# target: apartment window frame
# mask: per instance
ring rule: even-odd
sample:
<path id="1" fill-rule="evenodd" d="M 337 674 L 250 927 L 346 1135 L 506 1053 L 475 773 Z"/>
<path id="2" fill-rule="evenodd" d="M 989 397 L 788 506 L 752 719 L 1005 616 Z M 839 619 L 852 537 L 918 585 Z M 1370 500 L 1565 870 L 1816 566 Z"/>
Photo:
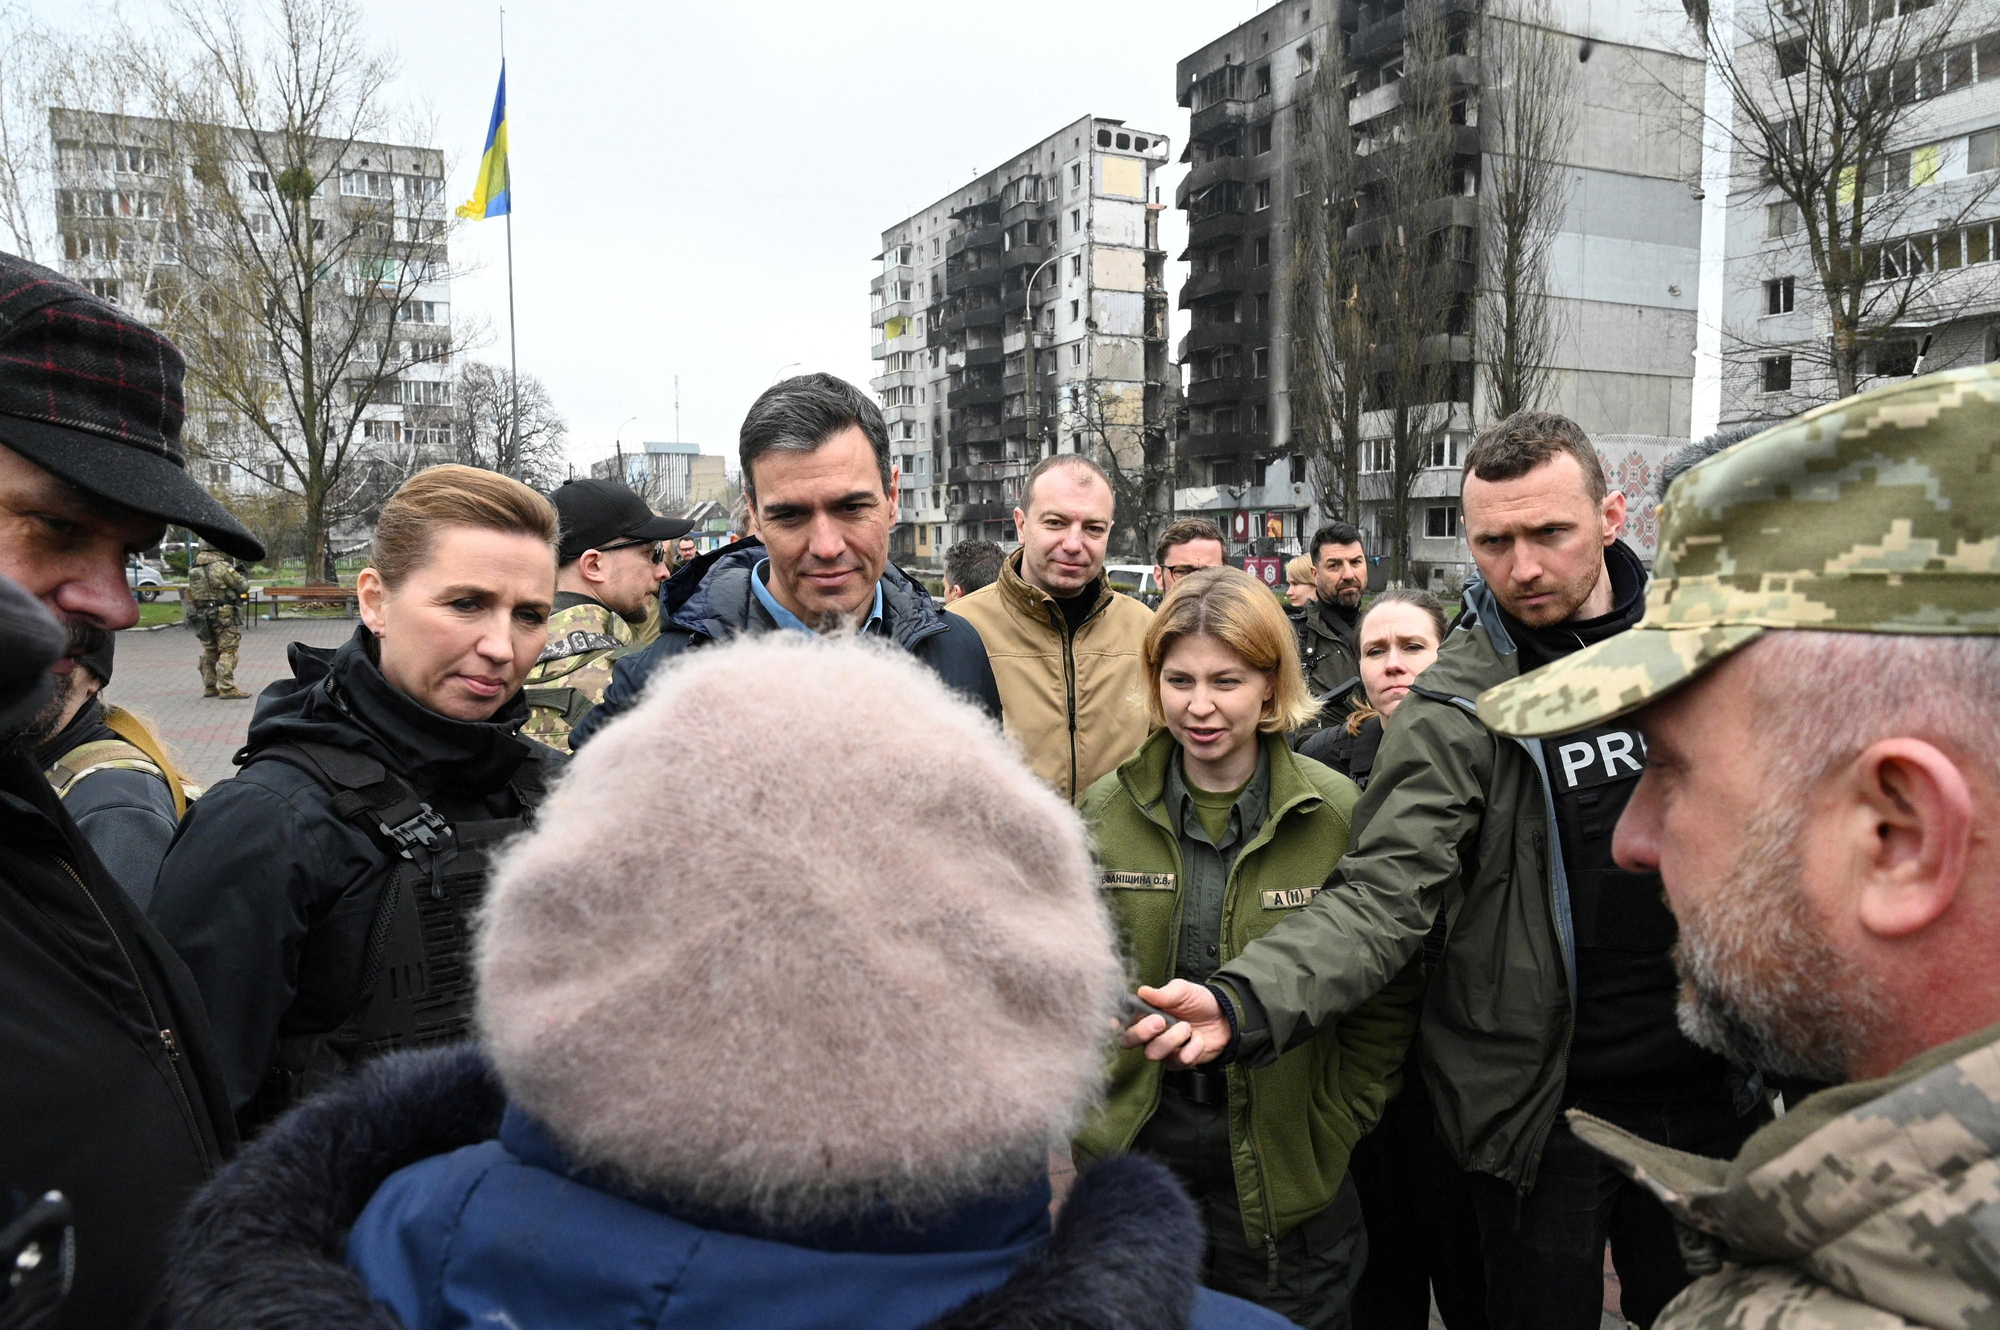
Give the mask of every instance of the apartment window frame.
<path id="1" fill-rule="evenodd" d="M 1455 503 L 1427 505 L 1424 510 L 1423 536 L 1427 539 L 1457 539 L 1463 526 L 1460 505 Z"/>
<path id="2" fill-rule="evenodd" d="M 1766 302 L 1765 317 L 1794 313 L 1796 306 L 1796 278 L 1791 275 L 1766 280 L 1764 284 Z"/>
<path id="3" fill-rule="evenodd" d="M 1271 182 L 1267 179 L 1256 182 L 1255 188 L 1253 192 L 1253 211 L 1267 211 L 1271 206 Z"/>
<path id="4" fill-rule="evenodd" d="M 1759 392 L 1763 395 L 1791 393 L 1793 381 L 1793 357 L 1789 354 L 1761 357 L 1760 364 Z"/>

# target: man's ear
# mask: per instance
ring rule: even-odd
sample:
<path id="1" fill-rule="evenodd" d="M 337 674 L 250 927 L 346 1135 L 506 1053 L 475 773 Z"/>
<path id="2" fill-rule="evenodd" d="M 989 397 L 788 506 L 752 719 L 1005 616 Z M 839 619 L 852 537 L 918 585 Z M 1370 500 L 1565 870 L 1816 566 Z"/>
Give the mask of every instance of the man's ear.
<path id="1" fill-rule="evenodd" d="M 1934 745 L 1915 738 L 1893 738 L 1869 746 L 1850 767 L 1846 795 L 1857 804 L 1848 822 L 1859 839 L 1854 851 L 1857 871 L 1857 918 L 1867 931 L 1883 939 L 1902 939 L 1923 931 L 1948 911 L 1964 882 L 1973 834 L 1973 790 L 1957 763 Z"/>
<path id="2" fill-rule="evenodd" d="M 1622 491 L 1615 490 L 1608 493 L 1601 506 L 1601 516 L 1604 524 L 1603 535 L 1603 542 L 1607 547 L 1614 541 L 1625 525 L 1627 514 L 1627 500 Z"/>
<path id="3" fill-rule="evenodd" d="M 606 579 L 603 568 L 604 562 L 602 552 L 596 549 L 587 549 L 577 558 L 575 566 L 578 574 L 584 581 L 595 584 L 602 584 Z"/>
<path id="4" fill-rule="evenodd" d="M 1013 509 L 1013 520 L 1016 527 L 1017 541 L 1025 542 L 1025 536 L 1027 524 L 1027 515 L 1020 507 Z"/>

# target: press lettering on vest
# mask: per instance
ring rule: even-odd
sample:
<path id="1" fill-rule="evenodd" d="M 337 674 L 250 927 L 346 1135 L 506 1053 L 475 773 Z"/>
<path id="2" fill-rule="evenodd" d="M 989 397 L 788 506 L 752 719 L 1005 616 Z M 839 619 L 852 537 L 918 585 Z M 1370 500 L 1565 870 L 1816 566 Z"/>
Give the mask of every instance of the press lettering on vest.
<path id="1" fill-rule="evenodd" d="M 1268 910 L 1293 908 L 1304 905 L 1322 889 L 1316 886 L 1261 892 L 1262 909 Z"/>
<path id="2" fill-rule="evenodd" d="M 1583 785 L 1595 785 L 1638 776 L 1643 773 L 1643 741 L 1635 731 L 1611 730 L 1596 735 L 1563 742 L 1556 752 L 1562 771 L 1562 784 L 1564 789 L 1575 789 Z"/>
<path id="3" fill-rule="evenodd" d="M 1154 874 L 1106 871 L 1102 876 L 1102 885 L 1107 888 L 1138 890 L 1158 890 L 1171 891 L 1176 888 L 1176 879 L 1174 874 Z"/>

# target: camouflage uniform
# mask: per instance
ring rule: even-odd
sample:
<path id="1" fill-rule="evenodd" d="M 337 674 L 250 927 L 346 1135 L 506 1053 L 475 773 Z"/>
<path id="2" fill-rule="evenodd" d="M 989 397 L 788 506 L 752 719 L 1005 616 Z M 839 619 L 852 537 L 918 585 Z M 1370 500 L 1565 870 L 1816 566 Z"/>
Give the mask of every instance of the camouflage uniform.
<path id="1" fill-rule="evenodd" d="M 234 673 L 241 636 L 241 598 L 248 588 L 247 580 L 225 553 L 205 549 L 196 559 L 188 584 L 191 621 L 203 646 L 199 667 L 204 685 L 204 695 L 227 698 L 248 697 L 235 684 Z"/>
<path id="2" fill-rule="evenodd" d="M 530 707 L 530 718 L 521 733 L 562 753 L 570 753 L 568 733 L 578 721 L 602 700 L 616 661 L 637 646 L 631 625 L 599 601 L 578 593 L 558 593 L 555 611 L 550 620 L 548 644 L 524 681 L 524 695 Z"/>
<path id="3" fill-rule="evenodd" d="M 1531 738 L 1600 724 L 1662 697 L 1768 630 L 1801 629 L 1917 635 L 2000 634 L 2000 364 L 1926 376 L 1828 405 L 1741 443 L 1691 469 L 1668 490 L 1646 616 L 1632 629 L 1483 693 L 1477 711 L 1496 731 Z M 1665 1150 L 1583 1115 L 1571 1114 L 1572 1128 L 1654 1193 L 1692 1231 L 1683 1245 L 1706 1270 L 1655 1322 L 1663 1330 L 1874 1330 L 1905 1326 L 2000 1326 L 2000 1027 L 1929 1050 L 1885 1079 L 1822 1091 L 1749 1140 L 1733 1164 Z"/>
<path id="4" fill-rule="evenodd" d="M 1655 1330 L 1889 1330 L 1906 1326 L 1967 1327 L 2000 1325 L 2000 1254 L 1992 1237 L 2000 1196 L 2000 1026 L 1927 1051 L 1882 1080 L 1842 1086 L 1816 1094 L 1750 1138 L 1734 1162 L 1703 1158 L 1654 1145 L 1580 1113 L 1571 1114 L 1571 1128 L 1655 1193 L 1685 1228 L 1683 1243 L 1691 1267 L 1708 1273 L 1687 1288 L 1655 1322 Z"/>

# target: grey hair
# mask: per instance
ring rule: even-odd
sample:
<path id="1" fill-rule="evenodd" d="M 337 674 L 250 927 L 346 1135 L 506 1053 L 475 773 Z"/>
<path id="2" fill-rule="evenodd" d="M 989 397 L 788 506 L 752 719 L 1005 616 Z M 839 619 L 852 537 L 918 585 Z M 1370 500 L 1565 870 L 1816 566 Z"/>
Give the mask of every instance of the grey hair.
<path id="1" fill-rule="evenodd" d="M 2000 756 L 1984 738 L 2000 732 L 2000 635 L 1930 635 L 1798 630 L 1770 631 L 1743 651 L 1754 667 L 1752 683 L 1765 714 L 1775 720 L 1788 742 L 1770 746 L 1769 769 L 1775 784 L 1793 798 L 1800 798 L 1830 772 L 1881 739 L 1902 736 L 1922 738 L 2000 780 Z"/>
<path id="2" fill-rule="evenodd" d="M 888 432 L 879 408 L 866 394 L 844 380 L 823 372 L 786 378 L 763 392 L 747 412 L 739 433 L 739 462 L 746 494 L 754 494 L 753 461 L 769 452 L 814 452 L 847 428 L 860 427 L 873 449 L 884 494 L 890 494 L 892 470 Z"/>

